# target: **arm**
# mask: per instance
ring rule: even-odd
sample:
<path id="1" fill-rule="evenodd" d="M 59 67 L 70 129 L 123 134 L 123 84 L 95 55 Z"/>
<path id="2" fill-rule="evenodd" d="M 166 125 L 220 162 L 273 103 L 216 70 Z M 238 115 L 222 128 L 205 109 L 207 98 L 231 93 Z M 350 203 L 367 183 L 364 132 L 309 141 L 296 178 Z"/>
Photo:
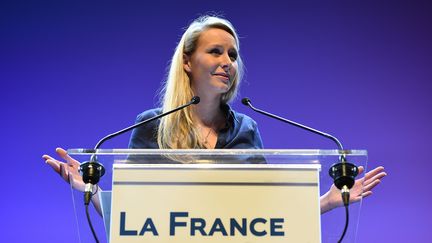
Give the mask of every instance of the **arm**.
<path id="1" fill-rule="evenodd" d="M 71 184 L 73 188 L 84 193 L 85 185 L 81 176 L 79 170 L 80 163 L 76 160 L 69 156 L 65 150 L 61 148 L 56 148 L 56 152 L 60 157 L 66 161 L 66 162 L 59 161 L 48 155 L 43 155 L 42 157 L 48 165 L 50 165 L 52 169 L 60 175 L 66 182 Z M 96 193 L 92 198 L 92 202 L 95 208 L 100 215 L 102 215 L 101 206 L 100 204 L 99 193 Z M 98 192 L 101 191 L 101 188 L 98 188 Z"/>
<path id="2" fill-rule="evenodd" d="M 384 171 L 384 167 L 380 166 L 366 173 L 364 177 L 356 180 L 354 185 L 350 191 L 350 203 L 359 202 L 361 199 L 372 195 L 372 189 L 380 183 L 382 178 L 388 175 Z M 320 202 L 321 214 L 325 213 L 335 208 L 343 206 L 340 190 L 333 184 L 329 190 L 329 191 L 320 197 Z M 364 167 L 360 166 L 359 169 L 359 174 L 364 173 Z"/>

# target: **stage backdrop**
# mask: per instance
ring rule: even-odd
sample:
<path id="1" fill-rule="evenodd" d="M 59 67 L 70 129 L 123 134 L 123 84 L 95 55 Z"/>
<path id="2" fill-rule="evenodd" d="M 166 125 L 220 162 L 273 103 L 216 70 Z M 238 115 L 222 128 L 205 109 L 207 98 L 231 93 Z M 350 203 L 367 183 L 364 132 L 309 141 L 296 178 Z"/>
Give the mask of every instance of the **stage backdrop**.
<path id="1" fill-rule="evenodd" d="M 41 157 L 44 153 L 53 154 L 56 147 L 71 148 L 90 148 L 103 136 L 133 123 L 136 115 L 144 110 L 158 106 L 157 94 L 173 51 L 184 27 L 200 14 L 219 13 L 231 20 L 241 35 L 241 50 L 247 69 L 239 97 L 249 96 L 256 106 L 336 135 L 348 149 L 367 149 L 369 153 L 369 168 L 384 164 L 389 175 L 364 203 L 359 230 L 359 242 L 427 242 L 430 238 L 431 206 L 430 173 L 432 169 L 430 155 L 432 131 L 431 126 L 432 60 L 432 9 L 429 1 L 330 1 L 287 1 L 283 3 L 238 1 L 2 1 L 0 5 L 0 30 L 1 150 L 2 156 L 0 217 L 2 221 L 0 242 L 77 242 L 73 206 L 68 185 L 45 164 Z M 237 98 L 232 105 L 237 110 L 253 117 L 258 123 L 266 148 L 335 148 L 333 143 L 317 136 L 269 119 L 245 109 Z M 106 143 L 105 148 L 126 148 L 128 141 L 129 133 Z"/>

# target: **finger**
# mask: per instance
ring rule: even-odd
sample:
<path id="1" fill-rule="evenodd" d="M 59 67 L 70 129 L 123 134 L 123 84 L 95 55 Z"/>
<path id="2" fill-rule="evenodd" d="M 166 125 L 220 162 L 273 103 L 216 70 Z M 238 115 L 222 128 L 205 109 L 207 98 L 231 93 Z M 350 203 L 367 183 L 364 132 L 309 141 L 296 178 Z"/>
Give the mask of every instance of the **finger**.
<path id="1" fill-rule="evenodd" d="M 382 172 L 378 174 L 371 178 L 367 180 L 365 180 L 364 184 L 365 186 L 371 183 L 376 180 L 380 180 L 381 179 L 387 175 L 385 172 Z"/>
<path id="2" fill-rule="evenodd" d="M 373 194 L 373 192 L 371 191 L 366 191 L 368 192 L 364 192 L 361 196 L 363 198 L 365 198 Z"/>
<path id="3" fill-rule="evenodd" d="M 48 160 L 49 159 L 54 160 L 54 158 L 50 156 L 45 154 L 45 155 L 42 156 L 43 159 Z"/>
<path id="4" fill-rule="evenodd" d="M 372 195 L 372 191 L 367 191 L 369 192 L 365 192 L 357 195 L 352 195 L 350 199 L 350 202 L 357 202 L 363 199 L 364 198 L 369 196 Z"/>
<path id="5" fill-rule="evenodd" d="M 367 196 L 372 192 L 363 192 L 365 193 L 361 193 L 355 194 L 353 193 L 350 199 L 351 202 L 357 202 L 361 200 L 363 200 L 361 199 L 365 197 L 366 194 Z"/>
<path id="6" fill-rule="evenodd" d="M 380 180 L 376 180 L 371 183 L 365 186 L 364 185 L 363 192 L 365 193 L 372 190 L 373 188 L 379 184 L 380 184 L 381 181 Z"/>
<path id="7" fill-rule="evenodd" d="M 60 175 L 65 181 L 69 183 L 69 173 L 67 169 L 67 165 L 63 163 L 61 164 L 60 165 Z"/>
<path id="8" fill-rule="evenodd" d="M 359 201 L 363 198 L 360 196 L 352 196 L 354 197 L 350 197 L 350 203 L 354 203 Z"/>
<path id="9" fill-rule="evenodd" d="M 63 163 L 53 159 L 47 159 L 45 162 L 49 165 L 50 165 L 53 170 L 58 173 L 60 173 L 60 163 Z"/>
<path id="10" fill-rule="evenodd" d="M 69 165 L 76 167 L 77 167 L 81 164 L 79 162 L 71 157 L 67 154 L 67 151 L 62 148 L 56 148 L 56 150 L 57 154 L 65 160 L 66 160 Z"/>
<path id="11" fill-rule="evenodd" d="M 359 175 L 363 173 L 364 171 L 364 167 L 363 166 L 359 166 L 358 169 L 358 173 Z"/>
<path id="12" fill-rule="evenodd" d="M 366 173 L 365 178 L 367 180 L 382 172 L 384 172 L 384 167 L 380 166 Z"/>
<path id="13" fill-rule="evenodd" d="M 73 176 L 71 176 L 71 174 L 68 170 L 67 177 L 67 181 L 69 184 L 73 182 Z"/>

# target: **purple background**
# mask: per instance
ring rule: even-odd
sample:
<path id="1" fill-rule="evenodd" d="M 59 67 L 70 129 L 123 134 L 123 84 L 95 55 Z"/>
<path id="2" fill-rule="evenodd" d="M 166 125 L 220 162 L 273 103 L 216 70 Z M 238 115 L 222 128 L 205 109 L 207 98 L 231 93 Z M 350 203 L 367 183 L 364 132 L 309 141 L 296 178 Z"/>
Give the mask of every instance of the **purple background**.
<path id="1" fill-rule="evenodd" d="M 367 149 L 369 153 L 369 168 L 384 164 L 389 176 L 364 203 L 359 230 L 359 242 L 426 242 L 430 237 L 431 216 L 429 180 L 432 167 L 430 159 L 432 72 L 432 7 L 428 1 L 334 1 L 327 3 L 307 1 L 289 1 L 285 3 L 269 3 L 194 1 L 152 1 L 148 4 L 143 1 L 32 1 L 2 1 L 0 8 L 1 147 L 3 164 L 0 174 L 3 190 L 0 208 L 2 223 L 0 242 L 76 242 L 75 220 L 69 187 L 41 160 L 42 153 L 53 153 L 57 145 L 65 148 L 92 147 L 103 136 L 133 123 L 137 114 L 156 105 L 156 95 L 172 53 L 184 27 L 198 15 L 211 11 L 224 14 L 236 27 L 242 37 L 241 50 L 247 69 L 247 75 L 239 97 L 250 96 L 256 106 L 334 134 L 350 149 Z M 233 103 L 234 108 L 255 118 L 258 122 L 266 148 L 334 148 L 334 144 L 316 136 L 263 117 L 244 108 L 238 99 Z M 128 139 L 127 135 L 104 144 L 105 148 L 126 147 Z"/>

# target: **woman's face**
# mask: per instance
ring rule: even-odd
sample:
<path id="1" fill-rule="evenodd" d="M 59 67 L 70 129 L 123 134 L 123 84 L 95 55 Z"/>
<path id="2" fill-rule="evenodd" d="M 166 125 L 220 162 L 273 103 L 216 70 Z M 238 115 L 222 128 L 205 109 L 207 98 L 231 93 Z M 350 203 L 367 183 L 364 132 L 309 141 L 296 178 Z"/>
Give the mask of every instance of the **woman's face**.
<path id="1" fill-rule="evenodd" d="M 197 95 L 212 94 L 220 95 L 226 93 L 232 85 L 232 81 L 234 78 L 237 71 L 237 58 L 238 54 L 235 40 L 233 36 L 224 30 L 215 28 L 211 28 L 202 32 L 197 42 L 197 46 L 194 52 L 189 56 L 185 56 L 184 70 L 188 73 L 191 80 L 192 88 Z"/>

